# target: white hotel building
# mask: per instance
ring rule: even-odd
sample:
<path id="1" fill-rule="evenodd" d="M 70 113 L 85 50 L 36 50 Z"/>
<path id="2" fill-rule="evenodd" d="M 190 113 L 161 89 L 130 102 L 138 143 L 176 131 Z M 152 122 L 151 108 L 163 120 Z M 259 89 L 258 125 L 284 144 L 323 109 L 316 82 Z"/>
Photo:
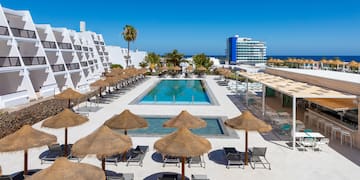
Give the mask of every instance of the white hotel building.
<path id="1" fill-rule="evenodd" d="M 34 24 L 29 11 L 21 11 L 4 8 L 0 6 L 0 109 L 26 103 L 41 98 L 51 96 L 58 93 L 67 88 L 72 88 L 82 92 L 90 91 L 90 84 L 100 78 L 101 74 L 110 69 L 111 62 L 110 57 L 101 34 L 85 31 L 84 26 L 81 32 L 77 32 L 66 28 L 54 28 L 47 24 L 41 25 Z"/>

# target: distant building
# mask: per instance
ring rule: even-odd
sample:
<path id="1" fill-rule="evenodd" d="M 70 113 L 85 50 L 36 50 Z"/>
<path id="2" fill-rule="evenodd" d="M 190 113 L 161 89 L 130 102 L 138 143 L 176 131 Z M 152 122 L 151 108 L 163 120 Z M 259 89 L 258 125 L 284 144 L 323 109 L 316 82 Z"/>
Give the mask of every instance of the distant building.
<path id="1" fill-rule="evenodd" d="M 265 63 L 266 61 L 266 49 L 265 42 L 257 41 L 255 41 L 250 38 L 244 38 L 240 37 L 236 35 L 227 39 L 227 47 L 226 54 L 228 62 L 228 63 L 233 65 L 238 64 L 250 64 Z"/>

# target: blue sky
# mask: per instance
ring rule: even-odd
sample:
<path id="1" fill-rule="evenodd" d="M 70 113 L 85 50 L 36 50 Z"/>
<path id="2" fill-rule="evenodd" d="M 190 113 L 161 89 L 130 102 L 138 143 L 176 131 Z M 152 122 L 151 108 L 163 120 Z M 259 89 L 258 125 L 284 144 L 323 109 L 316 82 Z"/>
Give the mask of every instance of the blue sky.
<path id="1" fill-rule="evenodd" d="M 99 1 L 92 1 L 60 0 L 56 1 L 42 0 L 1 0 L 1 6 L 9 8 L 30 10 L 35 23 L 39 24 L 46 23 L 56 27 L 66 27 L 78 30 L 80 20 L 86 21 L 88 29 L 103 34 L 107 45 L 119 45 L 126 48 L 126 43 L 121 36 L 122 27 L 126 24 L 133 25 L 138 31 L 138 38 L 130 47 L 148 51 L 154 51 L 160 54 L 176 49 L 186 54 L 191 54 L 203 52 L 210 55 L 225 55 L 226 43 L 226 38 L 236 34 L 267 42 L 269 55 L 360 55 L 360 1 L 350 0 L 327 0 L 259 0 L 255 1 L 231 0 L 212 1 L 206 0 L 136 1 L 107 0 Z"/>

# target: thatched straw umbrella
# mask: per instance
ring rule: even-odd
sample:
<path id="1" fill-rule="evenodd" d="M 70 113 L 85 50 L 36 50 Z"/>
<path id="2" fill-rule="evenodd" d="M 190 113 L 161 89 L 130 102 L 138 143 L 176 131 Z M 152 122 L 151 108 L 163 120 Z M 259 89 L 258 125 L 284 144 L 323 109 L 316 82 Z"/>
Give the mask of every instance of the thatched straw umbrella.
<path id="1" fill-rule="evenodd" d="M 43 180 L 47 179 L 56 180 L 67 180 L 71 179 L 82 180 L 105 180 L 105 175 L 104 171 L 97 167 L 89 164 L 81 163 L 75 163 L 70 161 L 63 157 L 59 158 L 57 158 L 53 164 L 49 167 L 38 172 L 26 179 L 29 180 Z"/>
<path id="2" fill-rule="evenodd" d="M 175 71 L 180 71 L 182 69 L 178 66 L 174 66 L 173 69 Z"/>
<path id="3" fill-rule="evenodd" d="M 112 129 L 120 129 L 124 130 L 124 134 L 127 135 L 127 130 L 132 129 L 144 128 L 148 127 L 148 122 L 143 118 L 134 114 L 127 109 L 121 113 L 112 117 L 104 123 L 107 126 Z"/>
<path id="4" fill-rule="evenodd" d="M 234 129 L 241 130 L 245 130 L 245 165 L 249 164 L 248 163 L 248 131 L 268 132 L 272 130 L 272 127 L 261 120 L 255 117 L 252 113 L 248 111 L 244 111 L 241 115 L 231 119 L 226 120 L 224 124 Z"/>
<path id="5" fill-rule="evenodd" d="M 203 66 L 199 66 L 201 67 L 197 67 L 196 70 L 199 71 L 206 71 L 207 69 Z"/>
<path id="6" fill-rule="evenodd" d="M 101 158 L 102 162 L 102 169 L 105 170 L 105 158 L 113 155 L 123 153 L 129 150 L 132 146 L 132 142 L 129 136 L 116 133 L 106 126 L 104 125 L 99 128 L 89 135 L 81 139 L 74 143 L 72 147 L 72 153 L 74 156 L 83 157 L 87 155 L 95 155 L 100 158 Z"/>
<path id="7" fill-rule="evenodd" d="M 171 156 L 181 157 L 182 163 L 182 180 L 186 179 L 185 178 L 185 158 L 188 157 L 196 157 L 208 152 L 211 148 L 211 145 L 209 141 L 205 138 L 196 135 L 192 133 L 186 128 L 181 128 L 176 131 L 156 141 L 154 145 L 154 149 L 160 153 L 163 154 Z"/>
<path id="8" fill-rule="evenodd" d="M 109 86 L 109 83 L 105 81 L 100 79 L 101 80 L 98 80 L 95 82 L 91 84 L 90 85 L 90 86 L 99 87 L 99 93 L 100 97 L 102 97 L 102 93 L 101 92 L 103 91 L 101 91 L 103 87 Z"/>
<path id="9" fill-rule="evenodd" d="M 55 94 L 55 99 L 66 100 L 68 100 L 68 108 L 71 108 L 71 100 L 80 99 L 86 96 L 70 88 L 69 88 L 60 93 L 56 95 Z"/>
<path id="10" fill-rule="evenodd" d="M 88 121 L 88 118 L 75 113 L 72 111 L 68 109 L 64 109 L 63 111 L 58 114 L 54 116 L 49 118 L 42 123 L 42 127 L 54 128 L 57 129 L 61 128 L 65 128 L 65 145 L 64 156 L 67 156 L 68 154 L 68 147 L 67 149 L 68 141 L 68 127 L 71 127 L 80 125 Z"/>
<path id="11" fill-rule="evenodd" d="M 194 66 L 190 65 L 188 66 L 187 66 L 186 70 L 189 72 L 193 71 L 193 67 Z"/>
<path id="12" fill-rule="evenodd" d="M 7 152 L 24 150 L 24 175 L 26 175 L 28 171 L 28 149 L 32 148 L 39 147 L 46 145 L 50 145 L 54 143 L 56 143 L 57 139 L 56 136 L 48 134 L 44 132 L 34 129 L 29 125 L 24 125 L 23 127 L 18 130 L 14 133 L 7 136 L 1 139 L 0 140 L 0 152 Z"/>
<path id="13" fill-rule="evenodd" d="M 183 128 L 201 128 L 206 127 L 207 124 L 206 121 L 200 118 L 194 116 L 189 113 L 185 110 L 183 110 L 180 114 L 173 118 L 165 122 L 164 121 L 163 127 Z"/>

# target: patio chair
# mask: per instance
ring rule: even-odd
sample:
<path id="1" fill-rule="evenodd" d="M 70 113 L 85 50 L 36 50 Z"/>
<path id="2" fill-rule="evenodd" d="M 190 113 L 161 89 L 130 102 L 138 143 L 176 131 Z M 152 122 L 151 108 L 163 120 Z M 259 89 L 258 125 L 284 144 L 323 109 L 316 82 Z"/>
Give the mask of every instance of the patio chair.
<path id="1" fill-rule="evenodd" d="M 322 151 L 320 147 L 324 145 L 330 144 L 329 143 L 330 140 L 327 138 L 321 138 L 320 141 L 316 141 L 314 144 L 313 150 L 316 151 Z"/>
<path id="2" fill-rule="evenodd" d="M 138 163 L 141 168 L 143 164 L 143 160 L 145 156 L 147 151 L 148 151 L 149 146 L 137 146 L 136 148 L 131 150 L 130 152 L 130 156 L 128 160 L 127 159 L 127 163 L 126 167 L 127 166 L 131 163 Z"/>
<path id="3" fill-rule="evenodd" d="M 158 177 L 158 180 L 177 180 L 177 176 L 179 175 L 175 174 L 164 174 L 160 177 Z"/>
<path id="4" fill-rule="evenodd" d="M 255 147 L 250 150 L 251 153 L 250 157 L 250 161 L 252 164 L 252 168 L 255 169 L 257 163 L 258 164 L 262 164 L 265 169 L 267 164 L 268 165 L 268 169 L 271 170 L 271 166 L 269 162 L 266 158 L 266 152 L 267 148 L 265 147 Z"/>
<path id="5" fill-rule="evenodd" d="M 306 137 L 307 138 L 303 138 L 300 142 L 300 145 L 304 147 L 305 150 L 310 147 L 310 148 L 314 148 L 315 142 L 314 138 L 310 138 Z"/>
<path id="6" fill-rule="evenodd" d="M 178 157 L 170 156 L 166 156 L 168 155 L 164 156 L 163 162 L 163 166 L 164 168 L 166 164 L 176 164 L 174 165 L 178 166 L 180 162 L 180 160 Z"/>
<path id="7" fill-rule="evenodd" d="M 63 155 L 63 151 L 61 145 L 59 144 L 51 144 L 53 145 L 49 145 L 48 148 L 49 149 L 47 154 L 43 157 L 39 158 L 41 159 L 41 164 L 44 164 L 46 160 L 47 161 L 55 161 L 56 159 L 57 158 Z"/>
<path id="8" fill-rule="evenodd" d="M 194 157 L 190 157 L 188 161 L 188 167 L 190 168 L 192 164 L 199 164 L 201 168 L 202 167 L 205 168 L 205 162 L 202 156 L 198 156 Z"/>
<path id="9" fill-rule="evenodd" d="M 244 163 L 241 155 L 240 152 L 238 152 L 235 148 L 231 147 L 223 147 L 227 162 L 226 168 L 228 168 L 232 165 L 235 165 L 241 167 L 242 164 L 244 167 Z"/>
<path id="10" fill-rule="evenodd" d="M 192 174 L 191 176 L 191 180 L 211 180 L 206 176 L 208 175 L 204 175 L 200 174 L 202 175 Z"/>

